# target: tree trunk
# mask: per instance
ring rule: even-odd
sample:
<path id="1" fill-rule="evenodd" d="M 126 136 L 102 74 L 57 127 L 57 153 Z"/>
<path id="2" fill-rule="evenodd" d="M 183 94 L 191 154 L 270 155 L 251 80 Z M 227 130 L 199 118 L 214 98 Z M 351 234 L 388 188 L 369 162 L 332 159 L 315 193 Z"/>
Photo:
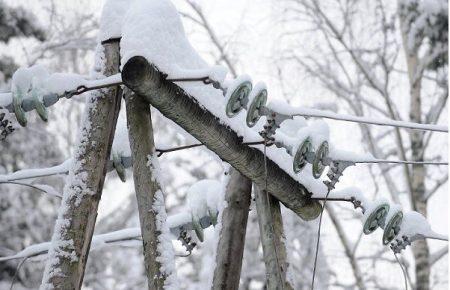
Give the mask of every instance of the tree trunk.
<path id="1" fill-rule="evenodd" d="M 50 249 L 41 287 L 43 289 L 81 289 L 84 273 L 96 220 L 98 206 L 101 196 L 115 128 L 120 107 L 121 90 L 118 86 L 92 92 L 87 101 L 87 106 L 84 121 L 80 130 L 80 138 L 74 158 L 74 162 L 69 173 L 68 182 L 65 188 L 52 239 L 52 244 Z M 120 60 L 119 41 L 111 41 L 103 44 L 103 50 L 97 52 L 97 59 L 102 58 L 105 62 L 99 72 L 106 77 L 118 73 Z"/>
<path id="2" fill-rule="evenodd" d="M 218 290 L 221 289 L 238 289 L 239 285 L 245 241 L 247 222 L 251 198 L 251 191 L 252 185 L 250 180 L 242 175 L 232 167 L 230 173 L 230 178 L 226 188 L 225 199 L 227 206 L 223 211 L 221 229 L 217 248 L 216 263 L 214 274 L 212 289 Z"/>
<path id="3" fill-rule="evenodd" d="M 122 72 L 122 78 L 125 84 L 136 93 L 144 98 L 168 118 L 175 122 L 240 172 L 259 186 L 263 186 L 265 182 L 264 157 L 262 152 L 254 148 L 244 145 L 236 133 L 231 130 L 208 111 L 201 106 L 174 83 L 164 80 L 161 73 L 143 57 L 137 56 L 130 59 L 125 65 Z M 306 220 L 314 219 L 320 214 L 321 206 L 317 201 L 313 201 L 309 198 L 311 194 L 307 191 L 305 187 L 295 180 L 270 159 L 267 162 L 267 175 L 270 181 L 268 189 L 275 197 L 302 218 Z"/>
<path id="4" fill-rule="evenodd" d="M 155 146 L 154 142 L 150 108 L 148 103 L 128 90 L 126 90 L 125 98 L 126 104 L 128 130 L 133 163 L 133 171 L 134 183 L 138 207 L 141 232 L 143 243 L 143 248 L 145 269 L 148 282 L 148 289 L 163 289 L 165 276 L 161 272 L 161 264 L 158 260 L 158 250 L 157 248 L 159 232 L 156 225 L 156 213 L 154 206 L 155 193 L 162 190 L 157 178 L 157 173 L 153 171 L 148 162 L 149 158 L 155 151 Z"/>
<path id="5" fill-rule="evenodd" d="M 409 117 L 412 122 L 421 123 L 422 119 L 421 94 L 421 89 L 422 73 L 419 69 L 419 58 L 417 48 L 412 48 L 408 47 L 408 24 L 400 12 L 400 23 L 402 35 L 404 52 L 405 52 L 410 88 L 410 108 Z M 430 289 L 430 279 L 429 248 L 426 240 L 420 240 L 415 242 L 412 246 L 415 261 L 416 289 L 422 290 L 426 290 Z M 425 166 L 420 164 L 413 164 L 411 174 L 411 203 L 414 210 L 427 217 L 427 201 L 425 197 L 425 179 L 426 175 Z M 424 133 L 420 131 L 411 130 L 410 134 L 411 148 L 411 157 L 413 161 L 423 161 L 424 145 Z"/>
<path id="6" fill-rule="evenodd" d="M 286 273 L 288 265 L 286 255 L 285 238 L 283 230 L 283 225 L 281 211 L 279 201 L 256 186 L 254 188 L 257 212 L 259 224 L 261 241 L 263 249 L 263 253 L 266 271 L 267 290 L 284 289 L 293 289 L 286 279 Z"/>

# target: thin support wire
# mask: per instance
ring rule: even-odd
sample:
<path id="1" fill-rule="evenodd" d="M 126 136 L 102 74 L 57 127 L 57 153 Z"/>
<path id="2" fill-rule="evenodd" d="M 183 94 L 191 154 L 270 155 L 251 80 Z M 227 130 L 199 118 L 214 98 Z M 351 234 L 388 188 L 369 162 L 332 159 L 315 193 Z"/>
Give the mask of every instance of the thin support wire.
<path id="1" fill-rule="evenodd" d="M 320 243 L 321 231 L 322 220 L 323 214 L 326 204 L 328 197 L 331 191 L 331 188 L 329 188 L 326 195 L 324 200 L 319 219 L 319 223 L 318 228 L 316 245 L 314 262 L 313 267 L 313 273 L 311 285 L 311 290 L 314 290 L 314 287 L 316 270 L 318 255 L 319 247 Z"/>
<path id="2" fill-rule="evenodd" d="M 393 251 L 396 260 L 400 267 L 402 271 L 402 273 L 404 277 L 405 290 L 408 290 L 407 275 L 406 270 L 403 266 L 399 259 L 398 258 L 397 254 L 394 252 Z"/>
<path id="3" fill-rule="evenodd" d="M 25 258 L 21 260 L 21 261 L 17 267 L 15 273 L 11 282 L 11 284 L 9 290 L 13 290 L 14 284 L 16 280 L 21 267 L 22 267 L 22 266 L 29 257 L 25 257 Z"/>

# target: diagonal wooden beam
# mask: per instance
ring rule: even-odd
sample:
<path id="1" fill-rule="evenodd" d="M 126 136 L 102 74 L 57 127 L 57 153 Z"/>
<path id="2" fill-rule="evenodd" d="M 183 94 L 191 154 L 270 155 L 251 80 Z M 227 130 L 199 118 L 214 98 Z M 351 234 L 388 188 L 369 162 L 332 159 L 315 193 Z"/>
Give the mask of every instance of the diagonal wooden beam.
<path id="1" fill-rule="evenodd" d="M 164 115 L 175 122 L 214 152 L 222 159 L 228 163 L 258 186 L 263 187 L 265 183 L 264 160 L 263 153 L 257 149 L 244 145 L 237 134 L 221 122 L 218 118 L 201 106 L 181 88 L 175 84 L 164 79 L 163 74 L 143 57 L 135 56 L 128 60 L 122 71 L 122 79 L 125 85 L 142 97 Z M 306 221 L 313 219 L 319 215 L 321 208 L 320 202 L 310 200 L 311 195 L 304 186 L 295 180 L 274 162 L 268 159 L 267 164 L 268 190 L 272 195 Z"/>
<path id="2" fill-rule="evenodd" d="M 133 172 L 134 184 L 137 201 L 143 246 L 144 262 L 148 285 L 148 289 L 164 289 L 165 273 L 161 270 L 162 266 L 159 259 L 158 246 L 159 241 L 158 237 L 161 233 L 157 226 L 157 210 L 155 210 L 155 194 L 163 189 L 159 183 L 157 173 L 149 164 L 149 156 L 155 154 L 155 148 L 152 122 L 151 118 L 150 105 L 129 90 L 125 89 L 125 97 L 129 138 L 133 163 Z"/>

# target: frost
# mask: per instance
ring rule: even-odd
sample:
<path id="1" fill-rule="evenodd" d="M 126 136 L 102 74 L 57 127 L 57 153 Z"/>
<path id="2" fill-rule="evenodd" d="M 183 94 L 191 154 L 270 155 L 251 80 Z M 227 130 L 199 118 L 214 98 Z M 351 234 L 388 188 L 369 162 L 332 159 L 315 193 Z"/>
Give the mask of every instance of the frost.
<path id="1" fill-rule="evenodd" d="M 157 155 L 154 153 L 152 154 L 147 156 L 147 166 L 151 168 L 152 174 L 152 181 L 157 182 L 161 187 L 163 183 L 162 177 L 163 179 L 163 176 L 159 163 Z"/>
<path id="2" fill-rule="evenodd" d="M 155 194 L 153 208 L 156 214 L 156 227 L 159 232 L 157 249 L 158 253 L 157 261 L 161 263 L 161 274 L 165 277 L 164 288 L 167 289 L 178 289 L 178 282 L 176 274 L 175 261 L 175 257 L 173 248 L 171 240 L 171 235 L 166 221 L 167 217 L 165 209 L 164 198 L 162 191 L 158 190 Z"/>
<path id="3" fill-rule="evenodd" d="M 98 90 L 90 93 L 86 100 L 86 108 L 82 123 L 78 137 L 78 144 L 76 148 L 64 189 L 61 205 L 58 212 L 58 217 L 55 224 L 51 245 L 48 256 L 50 260 L 46 265 L 42 282 L 41 289 L 49 289 L 51 279 L 61 271 L 58 267 L 60 261 L 60 257 L 76 257 L 73 246 L 73 241 L 65 236 L 71 224 L 71 219 L 70 211 L 71 207 L 79 205 L 83 199 L 83 196 L 87 194 L 96 194 L 87 185 L 88 172 L 83 169 L 83 165 L 85 162 L 84 157 L 89 147 L 90 138 L 88 133 L 95 128 L 91 128 L 90 112 L 96 111 Z M 92 74 L 98 77 L 102 77 L 104 69 L 104 51 L 101 45 L 97 45 L 95 62 L 97 71 Z"/>

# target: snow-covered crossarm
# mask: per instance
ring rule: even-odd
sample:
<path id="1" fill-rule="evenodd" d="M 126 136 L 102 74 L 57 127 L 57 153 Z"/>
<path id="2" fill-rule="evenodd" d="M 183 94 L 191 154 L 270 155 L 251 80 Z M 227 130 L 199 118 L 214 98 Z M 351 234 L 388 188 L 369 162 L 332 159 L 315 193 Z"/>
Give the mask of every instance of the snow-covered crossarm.
<path id="1" fill-rule="evenodd" d="M 144 98 L 167 117 L 175 122 L 227 162 L 259 186 L 264 186 L 265 182 L 264 165 L 264 156 L 262 151 L 242 144 L 242 138 L 234 131 L 201 105 L 181 88 L 177 85 L 164 79 L 164 75 L 159 71 L 143 57 L 134 57 L 127 62 L 122 71 L 122 78 L 125 85 Z M 290 174 L 285 171 L 276 163 L 268 158 L 267 163 L 269 185 L 268 190 L 287 207 L 291 209 L 304 219 L 312 219 L 317 217 L 320 211 L 320 204 L 309 199 L 311 194 L 299 180 L 294 179 L 294 173 Z M 325 190 L 324 186 L 318 182 L 311 185 L 311 189 Z M 256 131 L 252 140 L 260 139 Z M 304 181 L 308 180 L 307 176 Z"/>
<path id="2" fill-rule="evenodd" d="M 94 235 L 92 241 L 91 250 L 97 250 L 107 245 L 120 245 L 126 241 L 141 240 L 141 231 L 139 227 L 135 227 L 133 228 L 128 228 L 103 234 Z M 167 223 L 175 239 L 179 238 L 180 234 L 184 231 L 188 232 L 194 230 L 192 222 L 191 213 L 183 212 L 169 217 L 168 216 Z M 2 262 L 17 259 L 29 258 L 47 254 L 51 244 L 50 242 L 41 243 L 32 245 L 25 248 L 21 251 L 13 255 L 2 257 L 0 257 L 0 262 Z M 206 215 L 199 220 L 202 228 L 205 229 L 213 225 L 210 215 Z M 137 245 L 143 245 L 140 241 Z"/>

